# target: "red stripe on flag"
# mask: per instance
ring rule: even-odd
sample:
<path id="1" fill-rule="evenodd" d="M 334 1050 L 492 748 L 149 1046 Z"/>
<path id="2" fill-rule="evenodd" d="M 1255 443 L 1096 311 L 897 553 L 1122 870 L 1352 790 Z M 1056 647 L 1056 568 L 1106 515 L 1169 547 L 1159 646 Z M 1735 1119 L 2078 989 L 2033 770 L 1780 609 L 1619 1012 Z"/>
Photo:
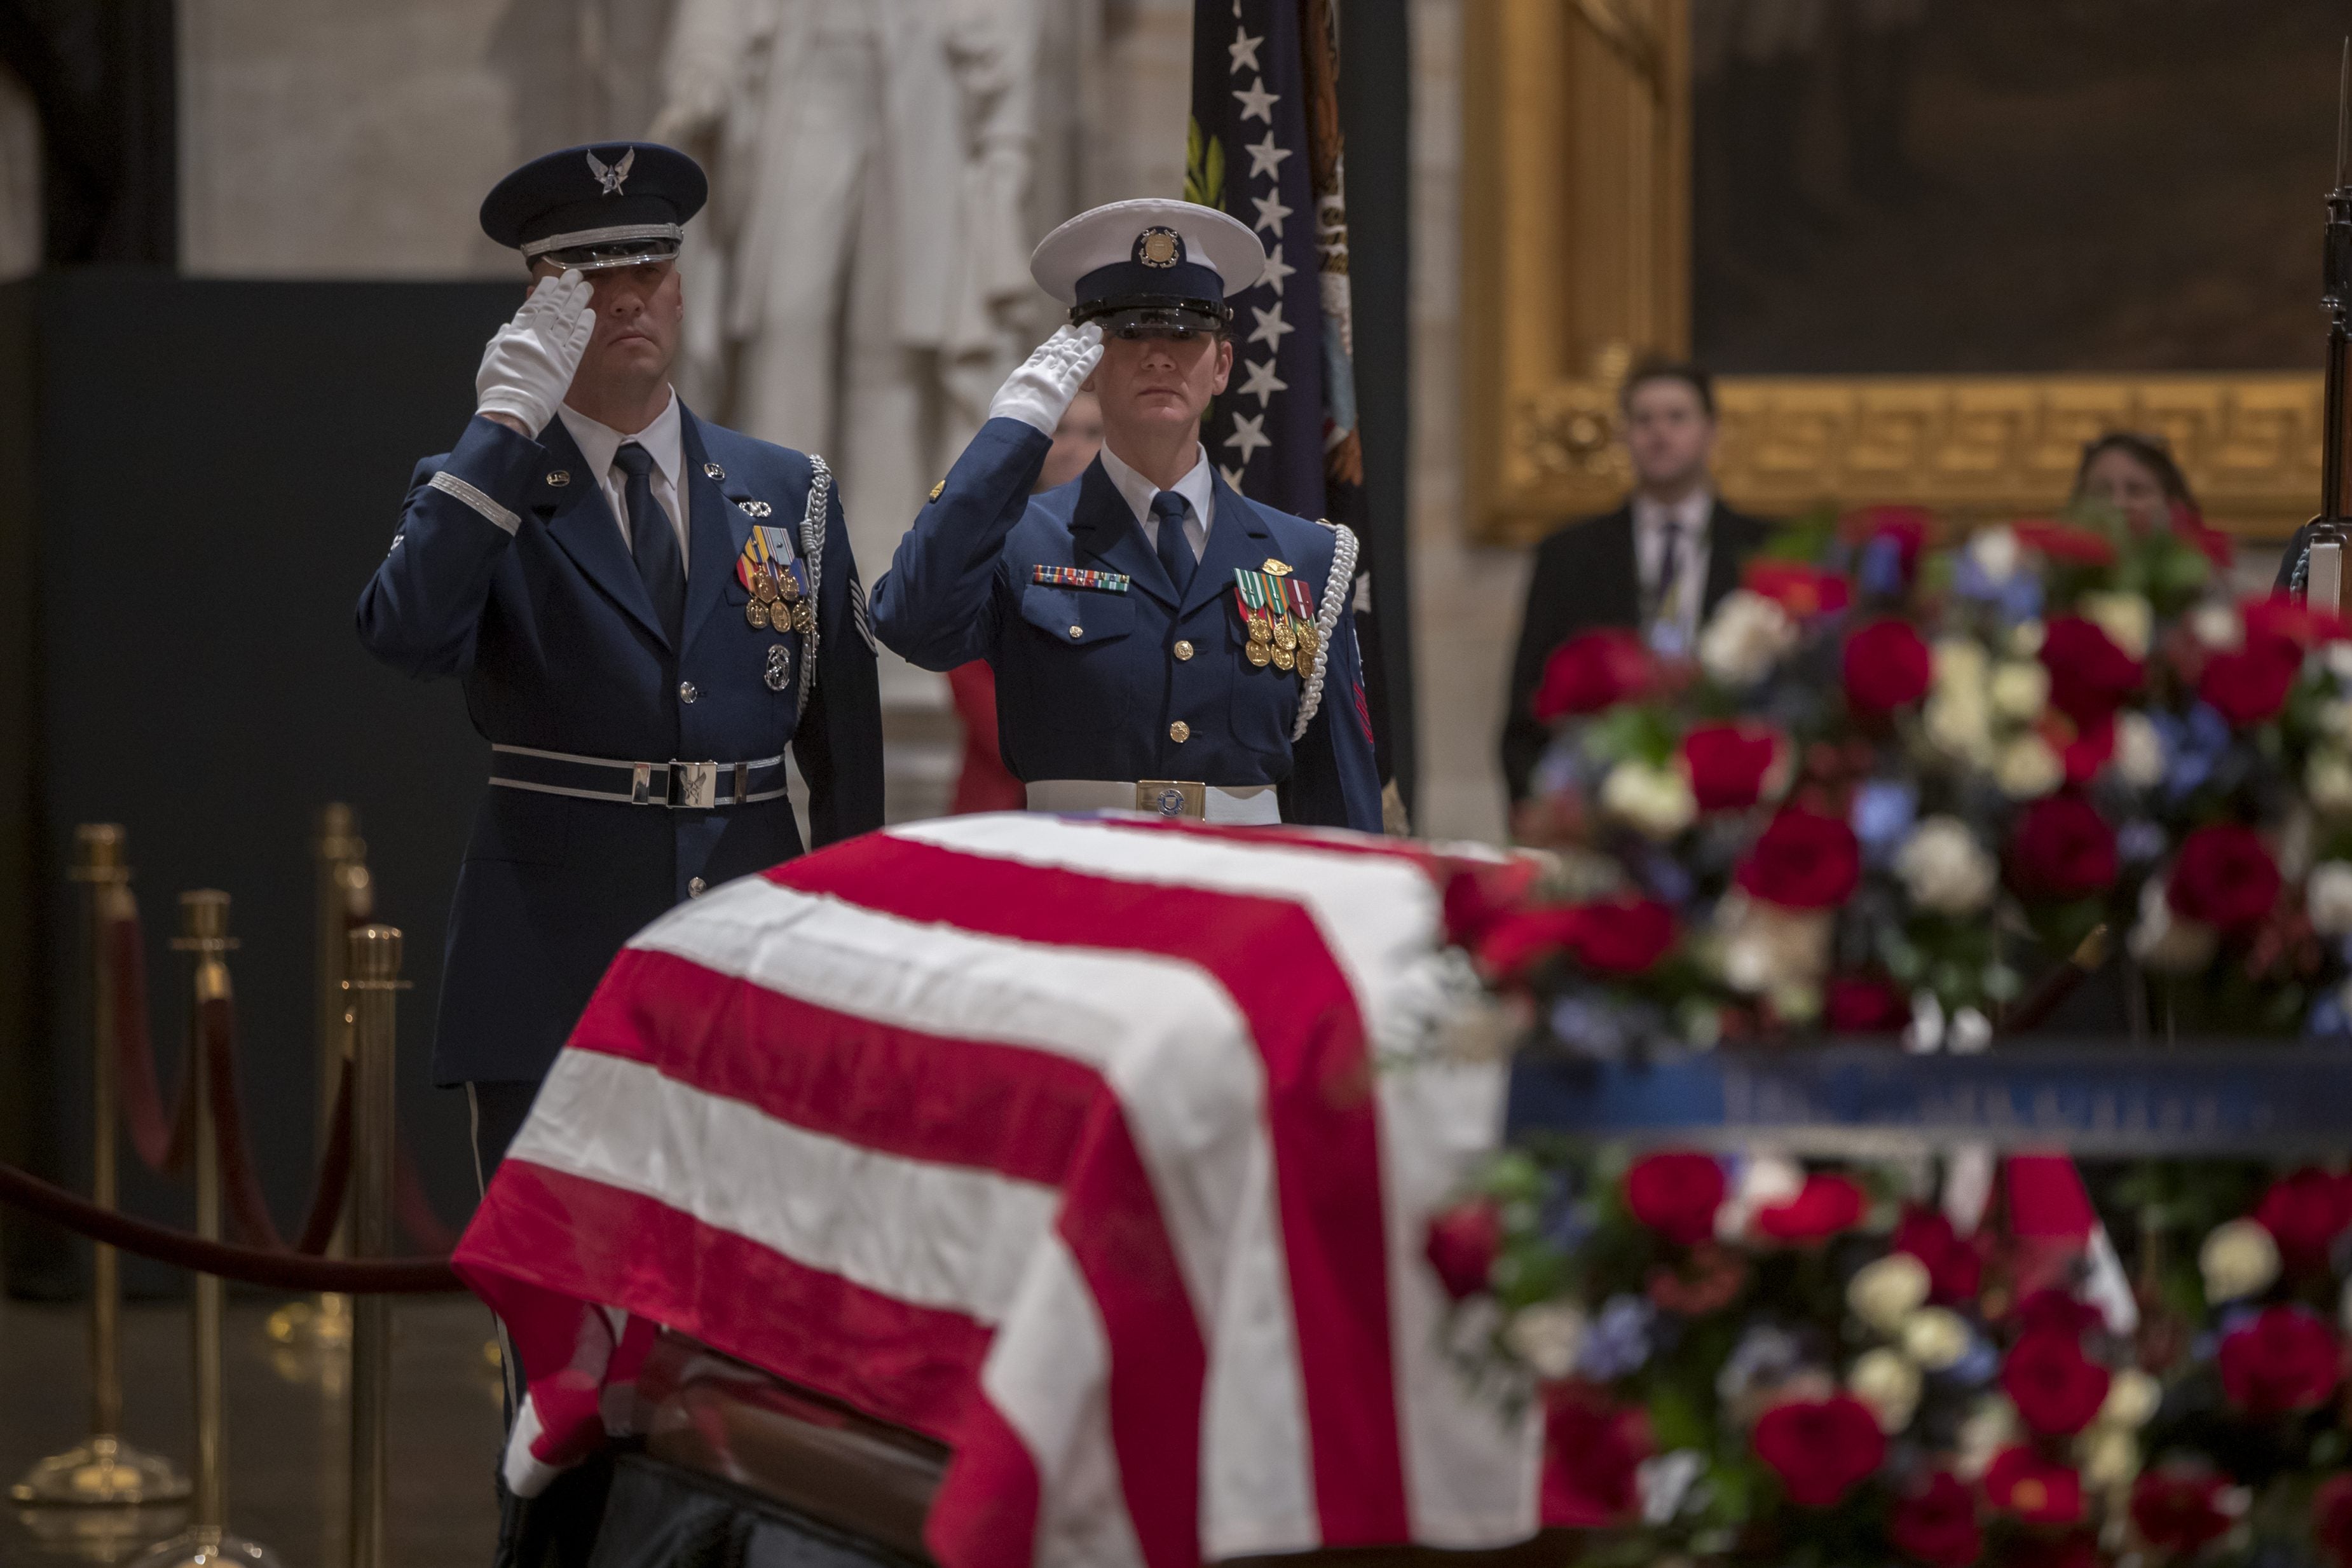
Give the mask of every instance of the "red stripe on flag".
<path id="1" fill-rule="evenodd" d="M 502 1163 L 453 1260 L 465 1281 L 509 1323 L 525 1370 L 536 1377 L 570 1361 L 579 1302 L 605 1302 L 668 1325 L 722 1352 L 945 1441 L 952 1441 L 990 1339 L 990 1329 L 958 1312 L 913 1305 L 794 1262 L 773 1250 L 642 1196 L 512 1157 Z M 573 1299 L 570 1311 L 558 1312 L 541 1291 Z M 826 1325 L 822 1334 L 797 1332 L 806 1322 Z"/>
<path id="2" fill-rule="evenodd" d="M 933 1501 L 923 1530 L 936 1561 L 960 1568 L 1032 1568 L 1039 1506 L 1039 1485 L 1035 1464 L 1020 1436 L 977 1389 L 966 1416 L 947 1479 Z"/>
<path id="3" fill-rule="evenodd" d="M 1089 1116 L 1112 1095 L 1092 1067 L 1050 1051 L 929 1034 L 846 1014 L 707 969 L 671 952 L 631 948 L 619 955 L 574 1030 L 569 1046 L 644 1062 L 675 1082 L 751 1105 L 793 1125 L 877 1152 L 982 1169 L 1058 1186 Z"/>
<path id="4" fill-rule="evenodd" d="M 1039 867 L 875 834 L 766 873 L 772 880 L 907 918 L 1043 943 L 1159 954 L 1202 965 L 1223 985 L 1250 1022 L 1267 1075 L 1267 1107 L 1322 1540 L 1328 1546 L 1399 1542 L 1409 1538 L 1392 1364 L 1376 1107 L 1364 1028 L 1351 992 L 1307 908 L 1291 901 Z M 1160 1352 L 1113 1338 L 1113 1364 Z"/>

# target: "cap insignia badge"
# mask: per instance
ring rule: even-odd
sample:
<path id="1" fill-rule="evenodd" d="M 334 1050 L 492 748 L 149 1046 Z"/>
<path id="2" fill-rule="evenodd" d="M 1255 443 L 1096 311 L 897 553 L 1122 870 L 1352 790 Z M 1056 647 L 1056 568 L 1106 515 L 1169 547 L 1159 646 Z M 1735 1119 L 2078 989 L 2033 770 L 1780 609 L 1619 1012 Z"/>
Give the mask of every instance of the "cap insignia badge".
<path id="1" fill-rule="evenodd" d="M 551 470 L 545 476 L 545 483 L 551 487 L 560 487 L 568 486 L 572 477 L 567 470 L 559 468 Z"/>
<path id="2" fill-rule="evenodd" d="M 607 165 L 598 159 L 593 151 L 586 152 L 586 160 L 593 177 L 598 182 L 603 194 L 609 196 L 623 194 L 623 185 L 630 172 L 634 158 L 634 148 L 630 148 L 614 164 Z"/>
<path id="3" fill-rule="evenodd" d="M 1141 265 L 1157 269 L 1171 268 L 1183 259 L 1183 246 L 1181 238 L 1173 229 L 1165 226 L 1154 225 L 1144 230 L 1136 243 L 1134 259 Z"/>

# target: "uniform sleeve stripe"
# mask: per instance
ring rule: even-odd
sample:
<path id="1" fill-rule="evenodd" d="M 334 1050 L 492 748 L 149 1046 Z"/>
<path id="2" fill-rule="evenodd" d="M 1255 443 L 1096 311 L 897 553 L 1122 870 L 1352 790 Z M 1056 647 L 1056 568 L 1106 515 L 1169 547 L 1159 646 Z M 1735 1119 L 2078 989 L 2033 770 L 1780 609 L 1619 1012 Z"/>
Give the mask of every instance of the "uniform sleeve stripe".
<path id="1" fill-rule="evenodd" d="M 520 520 L 518 513 L 502 506 L 477 486 L 445 471 L 436 471 L 428 482 L 428 486 L 454 497 L 509 535 L 517 533 Z"/>

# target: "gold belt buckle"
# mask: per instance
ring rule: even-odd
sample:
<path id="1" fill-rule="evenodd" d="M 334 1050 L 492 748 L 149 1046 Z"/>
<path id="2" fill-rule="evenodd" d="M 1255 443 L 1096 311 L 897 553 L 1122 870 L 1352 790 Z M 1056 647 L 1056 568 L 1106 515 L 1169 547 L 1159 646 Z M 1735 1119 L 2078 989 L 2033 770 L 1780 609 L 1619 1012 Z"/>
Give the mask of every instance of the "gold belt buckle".
<path id="1" fill-rule="evenodd" d="M 1204 782 L 1172 780 L 1139 780 L 1136 786 L 1136 807 L 1138 810 L 1167 818 L 1187 818 L 1198 821 L 1205 821 L 1206 786 Z"/>

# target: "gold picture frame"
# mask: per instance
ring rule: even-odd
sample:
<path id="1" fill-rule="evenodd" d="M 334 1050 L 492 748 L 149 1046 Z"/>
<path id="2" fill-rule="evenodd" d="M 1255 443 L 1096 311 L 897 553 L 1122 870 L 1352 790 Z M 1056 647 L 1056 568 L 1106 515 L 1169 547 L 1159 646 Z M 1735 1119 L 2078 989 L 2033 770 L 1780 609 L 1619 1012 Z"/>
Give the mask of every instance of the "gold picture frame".
<path id="1" fill-rule="evenodd" d="M 1528 544 L 1567 517 L 1613 508 L 1630 480 L 1614 429 L 1617 387 L 1637 348 L 1687 352 L 1689 335 L 1691 120 L 1688 0 L 1477 0 L 1464 8 L 1464 402 L 1469 533 L 1481 543 Z M 1717 483 L 1739 506 L 1770 516 L 1877 501 L 1911 502 L 1968 516 L 2047 510 L 2063 502 L 2084 442 L 2115 427 L 2163 434 L 2217 526 L 2252 538 L 2281 538 L 2311 515 L 2319 494 L 2323 388 L 2317 373 L 2248 372 L 2242 374 L 1723 376 Z"/>

